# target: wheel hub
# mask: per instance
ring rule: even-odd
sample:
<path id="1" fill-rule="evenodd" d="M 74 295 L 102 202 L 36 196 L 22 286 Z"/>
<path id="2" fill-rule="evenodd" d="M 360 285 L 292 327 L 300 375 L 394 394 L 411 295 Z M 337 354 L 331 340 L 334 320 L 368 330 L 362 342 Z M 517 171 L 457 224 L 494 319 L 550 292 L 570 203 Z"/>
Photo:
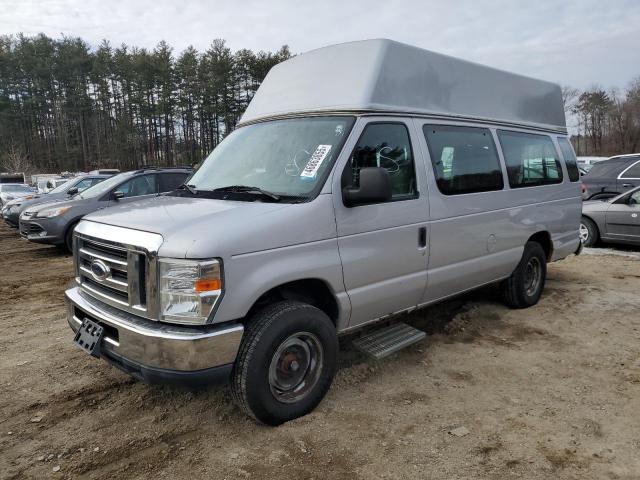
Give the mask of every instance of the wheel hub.
<path id="1" fill-rule="evenodd" d="M 535 295 L 539 287 L 541 281 L 542 273 L 542 266 L 538 258 L 534 257 L 529 260 L 526 266 L 525 275 L 525 291 L 527 296 L 531 296 Z"/>
<path id="2" fill-rule="evenodd" d="M 305 397 L 317 382 L 322 369 L 323 351 L 320 341 L 315 335 L 308 332 L 301 332 L 292 335 L 282 342 L 273 354 L 269 369 L 269 384 L 272 394 L 280 401 L 286 403 L 292 403 L 300 400 Z"/>
<path id="3" fill-rule="evenodd" d="M 580 238 L 583 243 L 587 241 L 589 237 L 589 231 L 585 224 L 580 223 L 579 232 Z"/>

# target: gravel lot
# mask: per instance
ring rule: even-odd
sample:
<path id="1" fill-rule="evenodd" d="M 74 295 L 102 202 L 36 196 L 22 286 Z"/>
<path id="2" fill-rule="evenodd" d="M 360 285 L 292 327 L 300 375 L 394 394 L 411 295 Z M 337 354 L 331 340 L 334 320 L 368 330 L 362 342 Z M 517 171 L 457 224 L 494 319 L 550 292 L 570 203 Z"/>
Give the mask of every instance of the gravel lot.
<path id="1" fill-rule="evenodd" d="M 195 392 L 141 384 L 103 362 L 92 359 L 71 344 L 71 333 L 64 317 L 63 292 L 71 277 L 72 259 L 57 249 L 23 242 L 12 229 L 0 227 L 0 478 L 269 478 L 376 479 L 433 478 L 640 479 L 640 257 L 630 249 L 617 256 L 615 250 L 593 251 L 550 265 L 547 288 L 538 307 L 513 312 L 500 304 L 493 289 L 486 289 L 410 317 L 408 321 L 430 333 L 425 341 L 377 363 L 355 353 L 348 338 L 342 340 L 341 368 L 327 398 L 313 414 L 276 428 L 255 425 L 233 406 L 226 388 Z"/>

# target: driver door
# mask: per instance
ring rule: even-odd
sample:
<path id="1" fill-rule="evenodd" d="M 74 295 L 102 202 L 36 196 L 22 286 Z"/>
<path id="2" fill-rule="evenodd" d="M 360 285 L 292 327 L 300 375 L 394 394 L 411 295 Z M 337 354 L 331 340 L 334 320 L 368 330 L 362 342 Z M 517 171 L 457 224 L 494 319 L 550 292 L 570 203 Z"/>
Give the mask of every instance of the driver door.
<path id="1" fill-rule="evenodd" d="M 640 242 L 640 190 L 636 190 L 632 194 L 622 198 L 618 202 L 611 204 L 606 214 L 606 236 L 612 239 L 617 239 L 623 241 L 629 241 Z"/>
<path id="2" fill-rule="evenodd" d="M 339 254 L 342 261 L 344 284 L 352 306 L 349 328 L 416 306 L 425 292 L 427 276 L 427 228 L 428 212 L 425 168 L 411 120 L 380 117 L 361 118 L 354 129 L 355 145 L 352 140 L 344 147 L 349 156 L 343 156 L 335 171 L 332 190 L 335 211 Z M 345 205 L 342 194 L 343 187 L 357 185 L 360 169 L 367 167 L 384 167 L 390 175 L 393 195 L 390 201 L 349 207 Z"/>

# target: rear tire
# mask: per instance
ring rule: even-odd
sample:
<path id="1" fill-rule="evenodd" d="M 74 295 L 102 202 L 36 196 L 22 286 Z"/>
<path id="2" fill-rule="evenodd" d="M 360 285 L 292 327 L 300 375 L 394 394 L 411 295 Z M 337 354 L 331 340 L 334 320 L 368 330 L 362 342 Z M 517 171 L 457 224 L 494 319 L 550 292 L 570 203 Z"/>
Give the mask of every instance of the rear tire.
<path id="1" fill-rule="evenodd" d="M 234 402 L 247 414 L 262 423 L 275 426 L 311 412 L 323 399 L 331 384 L 336 370 L 339 346 L 335 327 L 327 315 L 316 307 L 296 301 L 282 301 L 268 306 L 254 315 L 246 326 L 245 333 L 232 374 L 231 389 Z"/>
<path id="2" fill-rule="evenodd" d="M 580 238 L 584 247 L 590 247 L 595 246 L 599 239 L 599 231 L 597 226 L 592 220 L 588 218 L 583 216 L 581 219 L 580 228 Z"/>
<path id="3" fill-rule="evenodd" d="M 544 250 L 539 243 L 530 241 L 526 243 L 521 261 L 520 262 L 510 277 L 504 281 L 501 286 L 504 300 L 507 305 L 512 308 L 526 308 L 535 305 L 538 301 L 544 288 L 546 277 L 546 268 L 547 258 Z"/>

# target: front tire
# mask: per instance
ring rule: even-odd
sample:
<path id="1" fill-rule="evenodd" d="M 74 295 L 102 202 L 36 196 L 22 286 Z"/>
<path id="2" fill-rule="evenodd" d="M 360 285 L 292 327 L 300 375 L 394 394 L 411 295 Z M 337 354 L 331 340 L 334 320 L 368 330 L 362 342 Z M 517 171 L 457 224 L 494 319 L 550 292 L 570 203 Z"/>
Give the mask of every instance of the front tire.
<path id="1" fill-rule="evenodd" d="M 65 241 L 64 246 L 69 253 L 73 254 L 73 234 L 74 230 L 77 225 L 77 222 L 70 226 L 65 234 Z"/>
<path id="2" fill-rule="evenodd" d="M 599 233 L 597 225 L 590 219 L 584 216 L 581 218 L 580 229 L 580 239 L 584 247 L 592 247 L 598 242 L 599 238 Z"/>
<path id="3" fill-rule="evenodd" d="M 520 262 L 510 277 L 502 283 L 502 291 L 505 302 L 510 308 L 527 308 L 537 303 L 543 291 L 546 279 L 546 267 L 547 259 L 543 248 L 539 243 L 530 241 L 526 243 L 521 261 Z"/>
<path id="4" fill-rule="evenodd" d="M 334 325 L 325 313 L 313 306 L 295 301 L 283 301 L 270 305 L 258 312 L 249 320 L 232 375 L 231 389 L 234 402 L 247 414 L 262 423 L 275 426 L 309 413 L 320 403 L 331 385 L 337 366 L 338 340 Z"/>

